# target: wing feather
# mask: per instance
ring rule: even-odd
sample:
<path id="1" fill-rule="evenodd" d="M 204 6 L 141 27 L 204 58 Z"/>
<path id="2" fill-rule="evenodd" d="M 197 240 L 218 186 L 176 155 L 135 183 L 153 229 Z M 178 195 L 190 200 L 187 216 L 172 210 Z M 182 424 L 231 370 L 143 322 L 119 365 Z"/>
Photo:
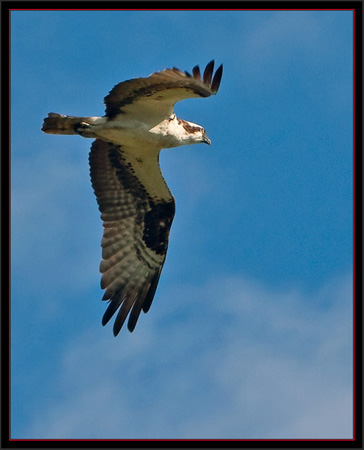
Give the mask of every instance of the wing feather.
<path id="1" fill-rule="evenodd" d="M 201 80 L 200 69 L 198 65 L 197 65 L 193 68 L 192 73 L 193 71 L 193 77 L 198 80 Z"/>
<path id="2" fill-rule="evenodd" d="M 186 98 L 201 97 L 206 97 L 216 94 L 219 88 L 222 74 L 222 64 L 218 69 L 211 84 L 214 66 L 214 61 L 211 61 L 206 67 L 204 72 L 203 79 L 201 79 L 199 66 L 193 68 L 193 76 L 187 73 L 174 68 L 154 73 L 148 77 L 144 78 L 137 78 L 122 82 L 115 86 L 105 98 L 106 114 L 109 118 L 113 118 L 119 114 L 130 114 L 137 118 L 139 114 L 150 114 L 158 115 L 159 121 L 169 117 L 173 112 L 173 107 L 175 103 Z"/>
<path id="3" fill-rule="evenodd" d="M 105 325 L 119 309 L 113 328 L 114 334 L 118 334 L 129 314 L 128 329 L 133 332 L 141 310 L 147 313 L 152 302 L 166 255 L 170 228 L 174 214 L 174 201 L 172 197 L 170 201 L 162 201 L 150 196 L 135 174 L 131 171 L 121 147 L 101 140 L 95 140 L 92 146 L 89 159 L 91 179 L 103 221 L 104 232 L 101 244 L 102 248 L 102 260 L 100 264 L 101 280 L 101 287 L 106 290 L 102 300 L 108 300 L 109 304 L 101 323 Z"/>
<path id="4" fill-rule="evenodd" d="M 214 66 L 214 61 L 212 60 L 206 67 L 204 71 L 203 78 L 204 83 L 210 86 L 211 86 L 211 82 Z"/>
<path id="5" fill-rule="evenodd" d="M 138 292 L 130 291 L 132 292 L 128 293 L 118 313 L 114 323 L 113 330 L 115 336 L 118 334 L 124 323 L 126 318 L 128 315 L 132 306 L 137 298 Z"/>

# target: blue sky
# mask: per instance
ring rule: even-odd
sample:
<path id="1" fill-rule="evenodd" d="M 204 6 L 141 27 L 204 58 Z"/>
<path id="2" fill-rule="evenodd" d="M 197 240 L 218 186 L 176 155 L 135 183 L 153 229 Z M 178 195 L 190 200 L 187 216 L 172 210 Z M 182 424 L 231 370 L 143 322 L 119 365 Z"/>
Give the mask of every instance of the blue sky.
<path id="1" fill-rule="evenodd" d="M 11 15 L 11 78 L 12 288 L 12 438 L 352 438 L 352 105 L 352 11 L 13 11 Z M 89 179 L 88 154 L 91 141 L 77 136 L 49 136 L 39 130 L 48 111 L 72 115 L 104 115 L 103 98 L 117 82 L 174 66 L 189 72 L 196 63 L 202 68 L 212 59 L 225 65 L 220 91 L 213 98 L 185 100 L 176 106 L 177 116 L 204 126 L 213 145 L 198 145 L 161 151 L 161 168 L 177 204 L 166 263 L 151 310 L 140 318 L 134 334 L 124 330 L 114 339 L 111 326 L 101 327 L 101 318 L 106 306 L 101 300 L 99 268 L 102 225 Z"/>

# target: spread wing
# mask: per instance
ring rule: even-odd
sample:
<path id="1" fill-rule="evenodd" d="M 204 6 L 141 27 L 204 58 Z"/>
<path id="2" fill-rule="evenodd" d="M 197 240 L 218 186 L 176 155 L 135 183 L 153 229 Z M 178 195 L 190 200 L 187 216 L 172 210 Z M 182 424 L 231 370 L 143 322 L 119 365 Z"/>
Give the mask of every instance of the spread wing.
<path id="1" fill-rule="evenodd" d="M 192 75 L 174 68 L 154 73 L 146 78 L 142 78 L 132 79 L 121 83 L 115 86 L 104 100 L 106 107 L 106 116 L 113 118 L 120 114 L 128 115 L 154 126 L 170 116 L 173 112 L 173 107 L 176 102 L 184 99 L 196 97 L 206 97 L 216 94 L 219 88 L 221 80 L 223 67 L 219 66 L 213 78 L 214 64 L 212 60 L 206 67 L 201 79 L 200 70 L 198 66 L 193 67 Z"/>
<path id="2" fill-rule="evenodd" d="M 102 242 L 102 258 L 100 269 L 102 275 L 101 286 L 105 291 L 103 300 L 108 300 L 109 304 L 102 321 L 103 325 L 107 323 L 118 309 L 119 310 L 113 327 L 114 335 L 118 334 L 129 312 L 128 329 L 133 332 L 141 310 L 147 312 L 151 305 L 157 286 L 166 255 L 168 243 L 169 232 L 174 215 L 175 205 L 173 197 L 168 200 L 161 200 L 149 194 L 130 166 L 127 155 L 120 146 L 97 139 L 92 145 L 89 158 L 91 180 L 103 221 L 104 231 Z"/>

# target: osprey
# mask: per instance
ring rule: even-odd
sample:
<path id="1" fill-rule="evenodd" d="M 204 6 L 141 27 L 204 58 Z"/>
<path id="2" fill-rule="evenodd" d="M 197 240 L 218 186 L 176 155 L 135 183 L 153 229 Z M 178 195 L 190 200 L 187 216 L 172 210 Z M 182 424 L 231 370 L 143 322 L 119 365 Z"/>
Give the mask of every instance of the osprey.
<path id="1" fill-rule="evenodd" d="M 151 306 L 166 256 L 170 229 L 175 211 L 175 203 L 160 171 L 159 156 L 161 149 L 199 143 L 211 143 L 202 126 L 177 118 L 173 110 L 175 103 L 186 98 L 208 97 L 217 93 L 222 75 L 222 64 L 214 73 L 214 60 L 207 65 L 201 79 L 199 67 L 195 66 L 190 74 L 174 68 L 154 73 L 148 77 L 132 79 L 116 85 L 105 98 L 106 114 L 102 117 L 77 117 L 51 113 L 44 120 L 42 131 L 49 134 L 80 135 L 86 138 L 94 138 L 89 157 L 91 182 L 96 196 L 104 228 L 102 240 L 101 288 L 105 289 L 103 300 L 108 300 L 109 304 L 101 322 L 104 326 L 119 308 L 113 329 L 114 335 L 118 334 L 128 315 L 128 330 L 133 331 L 141 311 L 147 312 Z"/>

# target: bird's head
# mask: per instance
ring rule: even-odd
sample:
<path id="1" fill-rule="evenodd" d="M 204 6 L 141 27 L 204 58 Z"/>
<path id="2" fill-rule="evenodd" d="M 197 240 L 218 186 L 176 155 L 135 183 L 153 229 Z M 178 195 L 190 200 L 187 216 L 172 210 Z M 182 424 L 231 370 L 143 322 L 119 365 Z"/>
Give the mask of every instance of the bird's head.
<path id="1" fill-rule="evenodd" d="M 211 145 L 211 141 L 206 134 L 206 132 L 202 127 L 202 138 L 201 142 L 206 144 Z"/>
<path id="2" fill-rule="evenodd" d="M 181 130 L 182 134 L 183 144 L 185 144 L 205 143 L 209 145 L 212 143 L 208 137 L 204 128 L 194 123 L 178 119 L 178 124 Z"/>
<path id="3" fill-rule="evenodd" d="M 211 141 L 208 137 L 204 128 L 200 127 L 199 128 L 198 130 L 197 130 L 189 136 L 189 142 L 190 144 L 201 143 L 205 143 L 209 145 L 211 145 Z"/>

